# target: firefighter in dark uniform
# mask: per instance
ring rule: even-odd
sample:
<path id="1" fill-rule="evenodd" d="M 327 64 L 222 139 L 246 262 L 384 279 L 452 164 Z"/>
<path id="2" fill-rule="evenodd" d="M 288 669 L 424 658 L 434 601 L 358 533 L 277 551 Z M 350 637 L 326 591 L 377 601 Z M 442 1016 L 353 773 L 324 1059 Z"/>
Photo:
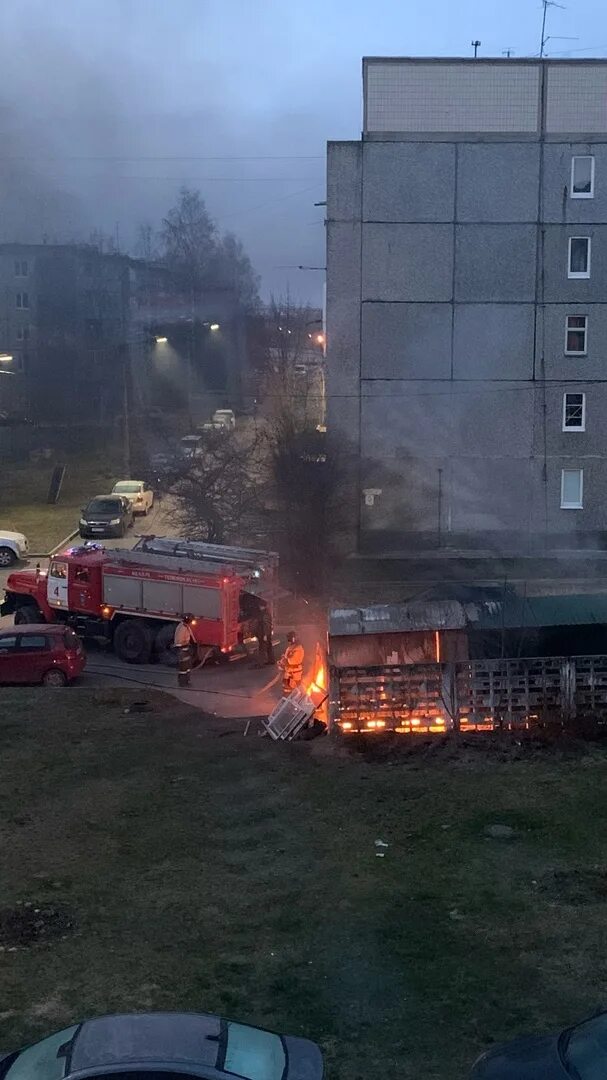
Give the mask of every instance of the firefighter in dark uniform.
<path id="1" fill-rule="evenodd" d="M 178 687 L 185 688 L 189 687 L 193 655 L 196 649 L 196 644 L 191 625 L 194 617 L 190 614 L 184 614 L 175 629 L 173 645 L 177 651 L 178 667 Z"/>
<path id="2" fill-rule="evenodd" d="M 273 630 L 271 614 L 266 602 L 260 599 L 259 604 L 256 625 L 256 634 L 258 642 L 258 648 L 259 664 L 273 665 L 275 661 L 273 645 Z"/>

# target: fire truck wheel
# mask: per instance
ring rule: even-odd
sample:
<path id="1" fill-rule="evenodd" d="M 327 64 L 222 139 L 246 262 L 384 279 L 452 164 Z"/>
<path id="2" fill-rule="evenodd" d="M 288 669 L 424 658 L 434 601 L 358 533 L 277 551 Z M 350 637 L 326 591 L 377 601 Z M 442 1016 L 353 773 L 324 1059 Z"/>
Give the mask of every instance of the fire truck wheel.
<path id="1" fill-rule="evenodd" d="M 24 604 L 17 608 L 14 615 L 14 621 L 15 625 L 35 624 L 45 622 L 45 619 L 37 607 L 31 604 Z"/>
<path id="2" fill-rule="evenodd" d="M 114 650 L 120 659 L 128 663 L 137 664 L 149 663 L 151 658 L 153 638 L 152 630 L 143 621 L 132 619 L 127 619 L 118 625 L 114 634 Z"/>
<path id="3" fill-rule="evenodd" d="M 164 624 L 157 632 L 154 641 L 154 653 L 157 660 L 160 664 L 173 667 L 177 667 L 177 650 L 173 649 L 173 644 L 175 629 L 174 624 Z"/>

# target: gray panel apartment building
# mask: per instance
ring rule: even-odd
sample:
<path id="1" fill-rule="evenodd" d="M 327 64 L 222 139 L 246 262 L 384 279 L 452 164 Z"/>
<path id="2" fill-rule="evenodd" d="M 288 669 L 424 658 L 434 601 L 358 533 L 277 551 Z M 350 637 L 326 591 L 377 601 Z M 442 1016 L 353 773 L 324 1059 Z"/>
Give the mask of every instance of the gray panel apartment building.
<path id="1" fill-rule="evenodd" d="M 374 59 L 363 61 L 364 127 L 361 141 L 328 143 L 327 312 L 329 419 L 331 433 L 349 441 L 359 462 L 358 488 L 346 493 L 358 518 L 351 540 L 352 550 L 388 555 L 413 546 L 489 547 L 502 551 L 604 546 L 607 542 L 607 61 Z"/>

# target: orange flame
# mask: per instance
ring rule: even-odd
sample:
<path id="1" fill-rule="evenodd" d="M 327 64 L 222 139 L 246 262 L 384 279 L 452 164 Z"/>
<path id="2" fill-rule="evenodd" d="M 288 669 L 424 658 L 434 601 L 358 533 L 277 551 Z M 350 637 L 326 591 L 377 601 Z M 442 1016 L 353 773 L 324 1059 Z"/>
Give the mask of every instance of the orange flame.
<path id="1" fill-rule="evenodd" d="M 306 687 L 306 694 L 317 694 L 324 695 L 326 691 L 326 671 L 325 664 L 323 659 L 320 645 L 317 643 L 316 648 L 315 665 L 315 669 L 313 677 Z"/>

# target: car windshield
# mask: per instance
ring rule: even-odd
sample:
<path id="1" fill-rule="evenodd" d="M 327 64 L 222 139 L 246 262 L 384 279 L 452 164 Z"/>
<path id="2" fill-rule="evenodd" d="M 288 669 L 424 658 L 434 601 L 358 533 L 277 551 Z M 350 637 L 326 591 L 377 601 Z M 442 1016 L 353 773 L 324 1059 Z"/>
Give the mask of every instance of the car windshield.
<path id="1" fill-rule="evenodd" d="M 128 494 L 140 492 L 142 486 L 140 482 L 134 482 L 131 481 L 127 482 L 122 482 L 115 484 L 114 491 L 121 494 Z"/>
<path id="2" fill-rule="evenodd" d="M 604 1080 L 607 1075 L 607 1014 L 605 1013 L 582 1023 L 572 1030 L 565 1042 L 563 1057 L 566 1067 L 575 1080 Z"/>
<path id="3" fill-rule="evenodd" d="M 7 1071 L 3 1072 L 0 1064 L 0 1079 L 5 1080 L 62 1080 L 65 1074 L 66 1056 L 70 1044 L 78 1028 L 78 1024 L 63 1030 L 20 1052 L 12 1061 Z"/>
<path id="4" fill-rule="evenodd" d="M 276 1034 L 232 1022 L 227 1022 L 227 1040 L 224 1067 L 225 1071 L 252 1080 L 281 1080 L 285 1070 L 286 1056 L 282 1039 Z"/>
<path id="5" fill-rule="evenodd" d="M 108 513 L 116 514 L 121 512 L 122 507 L 120 501 L 117 499 L 101 499 L 93 499 L 88 505 L 86 509 L 87 513 L 92 514 L 99 513 L 103 514 Z"/>

